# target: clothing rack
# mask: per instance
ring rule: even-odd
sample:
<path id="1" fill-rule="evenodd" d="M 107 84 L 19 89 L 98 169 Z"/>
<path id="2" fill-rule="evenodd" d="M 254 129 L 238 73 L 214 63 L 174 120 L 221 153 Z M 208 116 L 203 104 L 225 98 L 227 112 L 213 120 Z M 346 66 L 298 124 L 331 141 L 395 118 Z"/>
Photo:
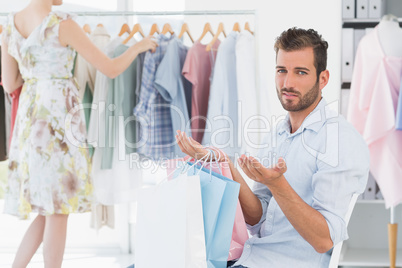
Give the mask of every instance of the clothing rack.
<path id="1" fill-rule="evenodd" d="M 192 16 L 197 15 L 255 15 L 257 11 L 253 10 L 203 10 L 199 11 L 177 11 L 147 12 L 123 11 L 78 11 L 76 12 L 72 11 L 67 11 L 70 13 L 75 14 L 79 16 L 174 16 L 185 15 L 183 16 L 190 15 Z M 0 16 L 6 16 L 10 13 L 0 12 Z"/>

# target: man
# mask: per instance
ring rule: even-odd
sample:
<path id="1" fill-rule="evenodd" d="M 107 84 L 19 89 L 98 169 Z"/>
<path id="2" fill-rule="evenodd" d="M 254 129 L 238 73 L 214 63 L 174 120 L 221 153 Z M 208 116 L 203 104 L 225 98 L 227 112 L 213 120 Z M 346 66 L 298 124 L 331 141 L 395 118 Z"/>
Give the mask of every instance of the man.
<path id="1" fill-rule="evenodd" d="M 348 238 L 344 217 L 353 193 L 363 193 L 367 181 L 369 166 L 369 154 L 367 146 L 356 130 L 341 116 L 330 109 L 321 95 L 321 91 L 328 83 L 330 73 L 326 69 L 328 45 L 316 31 L 292 28 L 280 34 L 275 43 L 276 59 L 276 88 L 279 100 L 288 113 L 286 118 L 268 137 L 268 149 L 261 152 L 261 157 L 272 158 L 272 163 L 277 163 L 269 168 L 264 167 L 257 159 L 243 155 L 237 161 L 247 176 L 256 182 L 252 191 L 230 160 L 229 163 L 233 177 L 241 185 L 239 198 L 246 222 L 253 237 L 246 242 L 242 256 L 232 267 L 262 268 L 267 267 L 328 267 L 331 249 L 337 243 Z M 199 159 L 208 151 L 179 130 L 176 139 L 183 152 Z"/>

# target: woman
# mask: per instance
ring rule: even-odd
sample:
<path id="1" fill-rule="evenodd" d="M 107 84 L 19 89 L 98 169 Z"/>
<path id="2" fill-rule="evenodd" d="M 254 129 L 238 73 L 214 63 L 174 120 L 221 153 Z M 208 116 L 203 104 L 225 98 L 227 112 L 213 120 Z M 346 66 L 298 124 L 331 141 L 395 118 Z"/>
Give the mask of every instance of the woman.
<path id="1" fill-rule="evenodd" d="M 52 11 L 52 5 L 62 5 L 62 0 L 31 0 L 30 4 L 23 10 L 15 14 L 10 14 L 9 21 L 2 39 L 2 73 L 4 89 L 9 93 L 24 84 L 20 97 L 20 102 L 10 150 L 8 187 L 5 199 L 5 212 L 23 218 L 28 218 L 30 211 L 38 212 L 37 216 L 25 234 L 14 260 L 13 267 L 26 267 L 42 241 L 43 245 L 45 267 L 61 267 L 65 247 L 67 218 L 70 213 L 89 211 L 91 199 L 90 158 L 84 145 L 86 136 L 83 113 L 76 108 L 79 103 L 77 88 L 72 77 L 72 69 L 76 51 L 95 67 L 110 78 L 118 76 L 129 66 L 139 53 L 149 50 L 155 51 L 157 44 L 149 36 L 131 47 L 119 57 L 111 59 L 104 54 L 92 43 L 78 24 L 66 13 Z"/>

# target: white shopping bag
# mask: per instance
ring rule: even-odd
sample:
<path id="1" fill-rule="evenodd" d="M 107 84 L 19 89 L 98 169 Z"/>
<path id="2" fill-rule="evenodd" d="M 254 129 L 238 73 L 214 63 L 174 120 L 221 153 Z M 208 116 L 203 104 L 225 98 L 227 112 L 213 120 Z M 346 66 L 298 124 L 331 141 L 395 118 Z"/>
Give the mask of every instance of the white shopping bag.
<path id="1" fill-rule="evenodd" d="M 193 176 L 182 175 L 176 179 L 187 178 L 187 212 L 186 251 L 186 268 L 207 268 L 204 225 L 202 204 L 201 189 L 200 179 L 199 175 Z"/>
<path id="2" fill-rule="evenodd" d="M 192 176 L 182 175 L 171 181 L 167 181 L 152 187 L 141 189 L 138 198 L 138 205 L 135 248 L 135 268 L 157 268 L 164 267 L 187 268 L 193 267 L 198 268 L 202 268 L 206 267 L 206 255 L 201 196 L 200 181 L 199 176 Z"/>

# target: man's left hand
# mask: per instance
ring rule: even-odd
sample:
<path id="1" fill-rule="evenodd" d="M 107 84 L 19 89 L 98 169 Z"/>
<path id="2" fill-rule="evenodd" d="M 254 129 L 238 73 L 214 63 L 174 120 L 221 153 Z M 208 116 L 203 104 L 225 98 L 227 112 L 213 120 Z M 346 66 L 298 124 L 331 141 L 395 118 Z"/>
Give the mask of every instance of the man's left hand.
<path id="1" fill-rule="evenodd" d="M 287 169 L 286 164 L 283 158 L 279 158 L 278 162 L 273 167 L 267 168 L 262 165 L 259 161 L 252 157 L 248 157 L 243 155 L 239 158 L 238 162 L 240 166 L 247 176 L 251 179 L 255 181 L 263 184 L 269 187 L 269 186 L 274 184 L 279 181 Z"/>

